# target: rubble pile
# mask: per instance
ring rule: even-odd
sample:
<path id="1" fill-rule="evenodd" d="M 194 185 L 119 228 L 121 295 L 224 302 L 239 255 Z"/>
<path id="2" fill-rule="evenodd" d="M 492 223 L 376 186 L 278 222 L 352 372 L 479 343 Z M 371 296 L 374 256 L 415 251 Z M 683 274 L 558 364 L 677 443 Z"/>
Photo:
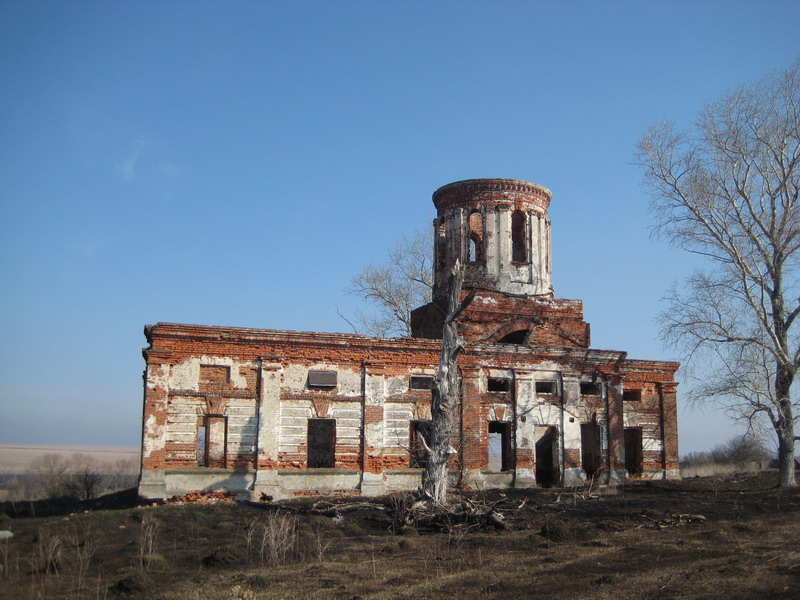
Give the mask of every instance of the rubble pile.
<path id="1" fill-rule="evenodd" d="M 187 503 L 208 505 L 228 502 L 229 503 L 235 502 L 236 496 L 235 492 L 220 490 L 215 491 L 193 491 L 183 495 L 178 496 L 174 496 L 166 501 L 170 504 L 187 504 Z"/>

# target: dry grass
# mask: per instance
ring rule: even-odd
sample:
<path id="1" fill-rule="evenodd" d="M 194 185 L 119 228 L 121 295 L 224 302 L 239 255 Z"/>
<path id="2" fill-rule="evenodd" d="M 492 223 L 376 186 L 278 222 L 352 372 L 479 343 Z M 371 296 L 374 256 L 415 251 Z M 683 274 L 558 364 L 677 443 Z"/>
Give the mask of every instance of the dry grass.
<path id="1" fill-rule="evenodd" d="M 295 501 L 280 510 L 235 504 L 166 506 L 95 512 L 56 518 L 4 521 L 16 533 L 0 556 L 4 566 L 0 598 L 156 598 L 163 600 L 218 598 L 257 600 L 292 598 L 390 600 L 452 597 L 502 599 L 526 597 L 601 598 L 796 598 L 800 592 L 800 494 L 794 490 L 773 490 L 770 479 L 638 484 L 593 500 L 562 490 L 487 492 L 480 500 L 524 506 L 507 515 L 508 531 L 483 531 L 460 525 L 440 534 L 399 526 L 392 510 L 404 511 L 405 503 L 387 498 L 380 509 L 348 512 L 340 519 L 304 513 L 315 500 Z M 685 523 L 671 517 L 680 513 L 704 514 L 706 523 Z"/>

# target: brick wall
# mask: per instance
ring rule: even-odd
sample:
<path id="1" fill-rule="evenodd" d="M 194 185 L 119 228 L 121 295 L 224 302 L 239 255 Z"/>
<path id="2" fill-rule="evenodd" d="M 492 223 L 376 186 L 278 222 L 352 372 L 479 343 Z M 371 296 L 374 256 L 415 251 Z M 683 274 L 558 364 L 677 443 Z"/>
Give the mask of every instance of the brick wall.
<path id="1" fill-rule="evenodd" d="M 382 339 L 353 335 L 161 323 L 147 327 L 142 466 L 144 471 L 217 467 L 264 472 L 305 470 L 311 462 L 327 473 L 359 473 L 378 490 L 387 472 L 409 470 L 410 421 L 430 419 L 430 392 L 409 389 L 412 375 L 435 375 L 438 366 L 447 277 L 456 260 L 465 263 L 465 296 L 471 287 L 477 293 L 458 321 L 466 347 L 458 362 L 464 377 L 454 439 L 453 467 L 478 478 L 489 466 L 489 421 L 507 422 L 513 437 L 511 446 L 517 484 L 530 485 L 536 465 L 536 431 L 556 426 L 559 464 L 563 477 L 581 478 L 581 424 L 595 423 L 602 433 L 601 461 L 604 472 L 617 475 L 626 468 L 625 430 L 641 431 L 642 476 L 678 470 L 675 362 L 629 360 L 624 352 L 590 349 L 590 326 L 584 321 L 582 301 L 555 298 L 551 283 L 550 224 L 547 216 L 552 193 L 541 185 L 512 179 L 475 179 L 448 184 L 436 191 L 434 301 L 412 312 L 412 338 Z M 488 389 L 489 377 L 508 378 L 508 390 Z M 327 371 L 322 380 L 310 381 L 309 371 Z M 548 390 L 536 391 L 537 383 L 548 383 Z M 314 422 L 309 439 L 309 419 L 326 419 Z"/>
<path id="2" fill-rule="evenodd" d="M 160 324 L 146 329 L 150 347 L 143 352 L 147 360 L 143 465 L 144 469 L 177 469 L 198 467 L 198 429 L 207 415 L 222 415 L 228 420 L 224 468 L 307 469 L 307 422 L 310 417 L 336 419 L 335 469 L 375 472 L 409 468 L 409 422 L 430 418 L 430 392 L 409 389 L 411 375 L 435 375 L 439 354 L 439 341 L 420 339 L 377 339 L 345 334 L 321 334 L 169 324 Z M 643 428 L 645 470 L 677 468 L 677 438 L 674 373 L 677 364 L 654 361 L 629 361 L 620 353 L 562 347 L 469 343 L 459 362 L 464 378 L 455 446 L 454 468 L 484 470 L 488 468 L 488 423 L 495 420 L 511 422 L 516 436 L 523 417 L 539 424 L 535 414 L 522 415 L 515 403 L 515 378 L 518 371 L 532 372 L 532 379 L 552 381 L 553 373 L 571 372 L 573 377 L 596 377 L 599 372 L 609 380 L 607 396 L 582 396 L 570 401 L 556 384 L 552 394 L 537 395 L 537 406 L 564 412 L 564 418 L 574 421 L 573 428 L 597 418 L 607 424 L 607 444 L 603 449 L 603 459 L 610 468 L 624 468 L 623 428 L 634 426 Z M 270 363 L 279 397 L 277 422 L 259 425 L 259 405 L 266 384 L 258 376 L 263 363 Z M 336 387 L 319 389 L 308 386 L 308 369 L 334 370 L 338 377 Z M 515 467 L 534 468 L 535 459 L 532 448 L 513 440 Z M 580 443 L 564 442 L 563 468 L 580 468 Z M 259 436 L 276 439 L 276 450 L 270 455 L 258 454 Z M 509 391 L 488 391 L 490 377 L 510 379 Z M 637 390 L 641 396 L 634 402 L 623 402 L 624 390 Z M 372 383 L 365 387 L 367 373 Z"/>

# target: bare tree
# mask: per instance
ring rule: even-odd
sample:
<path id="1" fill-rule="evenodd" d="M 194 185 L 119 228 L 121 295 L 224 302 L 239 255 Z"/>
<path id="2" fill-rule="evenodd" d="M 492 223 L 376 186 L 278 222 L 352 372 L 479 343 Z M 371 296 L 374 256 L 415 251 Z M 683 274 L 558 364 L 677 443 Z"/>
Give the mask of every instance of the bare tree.
<path id="1" fill-rule="evenodd" d="M 72 456 L 70 460 L 70 471 L 66 478 L 67 482 L 67 488 L 72 495 L 82 500 L 94 500 L 99 494 L 103 486 L 103 470 L 108 470 L 108 466 L 100 463 L 92 456 L 79 453 Z"/>
<path id="2" fill-rule="evenodd" d="M 427 229 L 425 233 L 417 231 L 410 237 L 403 236 L 397 244 L 390 250 L 386 261 L 377 266 L 369 265 L 358 276 L 354 277 L 346 291 L 351 294 L 367 300 L 373 307 L 373 311 L 368 312 L 358 311 L 356 315 L 357 324 L 356 329 L 365 334 L 381 337 L 409 336 L 411 332 L 410 316 L 411 310 L 430 301 L 433 282 L 431 259 L 432 245 L 432 233 Z"/>
<path id="3" fill-rule="evenodd" d="M 760 439 L 751 432 L 735 437 L 720 445 L 715 446 L 712 450 L 688 453 L 681 461 L 681 466 L 693 466 L 713 464 L 725 464 L 742 465 L 748 462 L 765 462 L 769 460 L 770 454 L 764 447 Z"/>
<path id="4" fill-rule="evenodd" d="M 641 138 L 636 155 L 652 197 L 651 208 L 657 218 L 656 230 L 681 248 L 704 257 L 709 267 L 692 275 L 684 285 L 668 294 L 669 307 L 662 316 L 665 339 L 686 349 L 689 360 L 707 359 L 720 370 L 716 378 L 709 369 L 704 383 L 694 388 L 696 395 L 723 398 L 749 420 L 765 415 L 777 436 L 780 486 L 794 486 L 795 405 L 791 398 L 791 389 L 800 364 L 800 342 L 796 321 L 800 310 L 798 264 L 800 245 L 800 64 L 799 59 L 786 71 L 769 77 L 753 85 L 741 86 L 705 108 L 691 133 L 679 132 L 668 122 L 652 128 Z"/>
<path id="5" fill-rule="evenodd" d="M 743 464 L 749 461 L 768 461 L 769 454 L 755 435 L 745 435 L 734 437 L 725 444 L 728 460 L 735 464 Z"/>
<path id="6" fill-rule="evenodd" d="M 463 285 L 464 268 L 457 260 L 448 279 L 447 315 L 444 322 L 442 348 L 439 369 L 433 383 L 431 411 L 431 425 L 429 439 L 420 438 L 425 447 L 427 458 L 423 478 L 422 497 L 438 505 L 443 505 L 446 501 L 454 417 L 455 410 L 460 396 L 461 378 L 457 364 L 458 356 L 464 347 L 463 342 L 458 333 L 457 319 L 474 298 L 475 290 L 471 290 L 463 300 L 460 299 Z"/>
<path id="7" fill-rule="evenodd" d="M 29 464 L 27 472 L 31 477 L 31 484 L 33 488 L 28 490 L 28 497 L 32 499 L 42 497 L 52 501 L 68 493 L 66 482 L 68 467 L 67 461 L 61 455 L 53 453 L 47 453 L 34 458 Z"/>

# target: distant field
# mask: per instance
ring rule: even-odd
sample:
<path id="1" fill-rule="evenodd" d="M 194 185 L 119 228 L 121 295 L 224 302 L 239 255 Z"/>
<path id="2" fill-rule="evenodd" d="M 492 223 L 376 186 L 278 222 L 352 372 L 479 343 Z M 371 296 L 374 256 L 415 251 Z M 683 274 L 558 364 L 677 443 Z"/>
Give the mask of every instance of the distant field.
<path id="1" fill-rule="evenodd" d="M 90 455 L 97 460 L 104 463 L 116 463 L 122 460 L 139 459 L 140 451 L 139 446 L 70 445 L 20 444 L 0 443 L 0 473 L 24 473 L 32 460 L 45 454 L 62 454 L 66 460 L 76 454 Z"/>

